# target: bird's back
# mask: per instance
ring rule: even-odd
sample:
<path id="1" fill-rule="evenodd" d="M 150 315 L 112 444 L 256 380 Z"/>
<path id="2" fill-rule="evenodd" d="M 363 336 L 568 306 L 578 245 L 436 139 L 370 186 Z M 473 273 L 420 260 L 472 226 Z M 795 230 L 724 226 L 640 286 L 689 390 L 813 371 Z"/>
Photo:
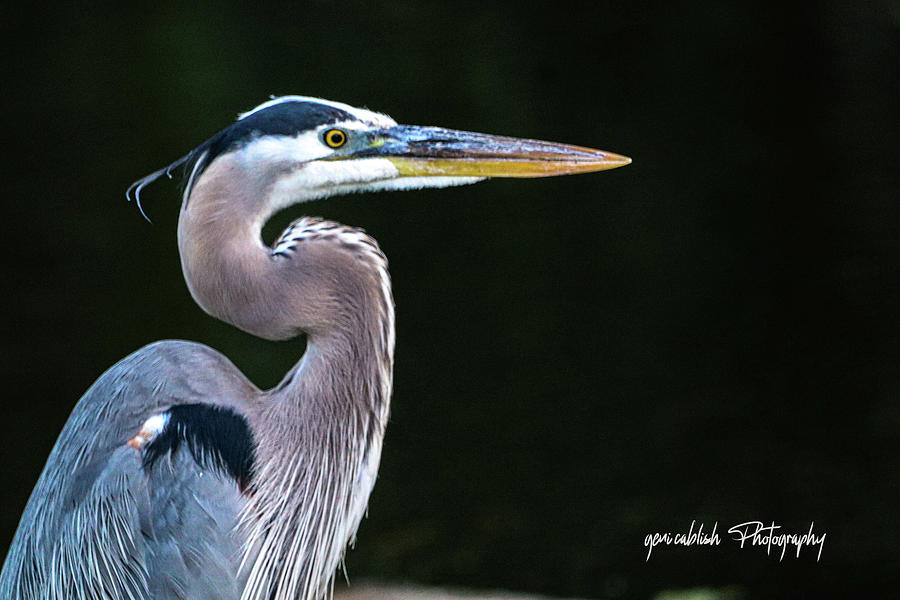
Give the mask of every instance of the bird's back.
<path id="1" fill-rule="evenodd" d="M 180 405 L 214 405 L 236 410 L 256 390 L 227 359 L 203 345 L 171 341 L 152 344 L 125 358 L 99 378 L 78 403 L 58 439 L 28 503 L 0 576 L 0 598 L 7 600 L 57 599 L 62 600 L 115 599 L 195 600 L 239 598 L 244 582 L 238 572 L 245 541 L 235 525 L 245 501 L 234 478 L 198 458 L 189 443 L 175 444 L 148 466 L 144 449 L 131 442 L 147 420 Z"/>

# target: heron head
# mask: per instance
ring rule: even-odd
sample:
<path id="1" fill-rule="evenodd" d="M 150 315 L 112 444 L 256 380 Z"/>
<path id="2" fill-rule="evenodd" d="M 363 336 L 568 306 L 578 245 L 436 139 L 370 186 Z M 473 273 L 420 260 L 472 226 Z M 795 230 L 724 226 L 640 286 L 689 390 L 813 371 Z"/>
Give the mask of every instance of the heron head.
<path id="1" fill-rule="evenodd" d="M 138 194 L 144 185 L 184 163 L 189 175 L 184 197 L 187 204 L 194 186 L 217 161 L 229 161 L 230 170 L 254 186 L 253 199 L 266 204 L 264 212 L 270 213 L 295 203 L 346 193 L 439 187 L 471 183 L 490 177 L 539 177 L 605 170 L 629 164 L 629 158 L 608 152 L 570 145 L 424 126 L 400 125 L 386 115 L 336 102 L 302 96 L 286 96 L 273 99 L 240 116 L 238 120 L 171 165 L 135 183 L 129 191 Z"/>

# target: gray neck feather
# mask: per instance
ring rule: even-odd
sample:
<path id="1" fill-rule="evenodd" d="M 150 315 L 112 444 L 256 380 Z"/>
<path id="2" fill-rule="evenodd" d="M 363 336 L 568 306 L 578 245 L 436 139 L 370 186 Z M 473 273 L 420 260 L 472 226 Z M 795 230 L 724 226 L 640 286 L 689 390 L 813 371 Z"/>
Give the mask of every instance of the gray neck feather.
<path id="1" fill-rule="evenodd" d="M 302 219 L 293 223 L 276 245 L 277 254 L 261 242 L 260 231 L 271 211 L 264 199 L 269 190 L 260 184 L 265 178 L 236 177 L 227 155 L 216 160 L 194 185 L 179 220 L 179 245 L 185 278 L 194 298 L 207 313 L 265 339 L 284 339 L 306 333 L 308 340 L 306 353 L 279 385 L 246 410 L 257 447 L 257 468 L 241 524 L 251 536 L 244 567 L 250 572 L 243 600 L 316 600 L 327 593 L 346 546 L 356 532 L 375 479 L 387 419 L 392 380 L 394 337 L 394 313 L 386 260 L 375 242 L 361 231 L 316 219 Z"/>

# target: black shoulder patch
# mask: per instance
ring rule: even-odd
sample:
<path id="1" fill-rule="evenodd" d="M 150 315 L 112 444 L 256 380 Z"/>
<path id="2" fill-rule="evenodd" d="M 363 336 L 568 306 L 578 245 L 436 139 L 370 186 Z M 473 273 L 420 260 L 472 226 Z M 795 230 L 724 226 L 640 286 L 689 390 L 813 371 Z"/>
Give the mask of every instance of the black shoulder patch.
<path id="1" fill-rule="evenodd" d="M 180 448 L 185 443 L 194 460 L 201 466 L 215 470 L 233 478 L 243 491 L 252 480 L 255 458 L 253 439 L 246 419 L 229 409 L 203 404 L 183 404 L 171 407 L 167 412 L 169 420 L 164 429 L 144 448 L 143 467 L 149 470 L 159 458 Z"/>

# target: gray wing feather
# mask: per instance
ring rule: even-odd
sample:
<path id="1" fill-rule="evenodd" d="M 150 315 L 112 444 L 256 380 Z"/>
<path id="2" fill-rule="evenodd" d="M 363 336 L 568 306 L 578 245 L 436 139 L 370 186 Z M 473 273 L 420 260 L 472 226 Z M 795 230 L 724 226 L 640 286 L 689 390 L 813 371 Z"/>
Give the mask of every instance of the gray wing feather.
<path id="1" fill-rule="evenodd" d="M 239 409 L 256 390 L 225 357 L 202 345 L 170 341 L 152 344 L 123 359 L 98 379 L 76 406 L 55 445 L 24 512 L 0 576 L 0 598 L 12 600 L 170 600 L 238 599 L 243 582 L 238 572 L 243 539 L 234 526 L 244 501 L 233 481 L 199 467 L 183 449 L 156 464 L 148 473 L 142 466 L 140 452 L 125 444 L 149 417 L 179 403 L 216 403 Z"/>
<path id="2" fill-rule="evenodd" d="M 242 557 L 243 537 L 234 529 L 243 503 L 234 483 L 197 465 L 188 451 L 181 450 L 170 457 L 157 462 L 150 473 L 155 541 L 152 555 L 148 560 L 150 572 L 161 574 L 151 580 L 151 597 L 202 600 L 240 598 L 243 580 L 238 574 Z"/>

